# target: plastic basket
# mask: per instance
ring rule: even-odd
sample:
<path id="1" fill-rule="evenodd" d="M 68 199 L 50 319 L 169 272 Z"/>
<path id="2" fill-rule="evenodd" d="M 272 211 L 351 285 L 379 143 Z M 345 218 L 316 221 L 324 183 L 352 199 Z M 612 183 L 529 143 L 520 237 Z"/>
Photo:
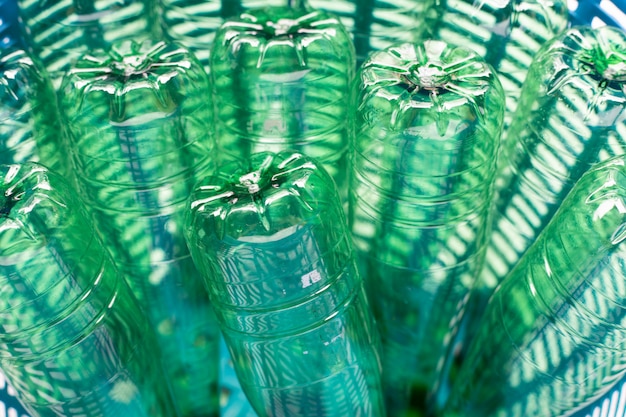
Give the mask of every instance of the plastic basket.
<path id="1" fill-rule="evenodd" d="M 568 0 L 572 26 L 577 25 L 589 25 L 593 27 L 608 25 L 619 27 L 626 30 L 626 0 Z M 612 389 L 592 404 L 571 415 L 573 417 L 626 417 L 626 375 Z M 222 343 L 222 360 L 220 365 L 222 370 L 222 377 L 221 384 L 230 395 L 227 406 L 224 410 L 223 417 L 253 417 L 248 408 L 236 406 L 246 402 L 231 367 L 225 347 Z M 0 0 L 0 49 L 22 44 L 17 25 L 17 9 L 16 0 Z M 4 377 L 0 372 L 0 417 L 29 417 L 16 399 L 15 392 L 6 382 Z"/>

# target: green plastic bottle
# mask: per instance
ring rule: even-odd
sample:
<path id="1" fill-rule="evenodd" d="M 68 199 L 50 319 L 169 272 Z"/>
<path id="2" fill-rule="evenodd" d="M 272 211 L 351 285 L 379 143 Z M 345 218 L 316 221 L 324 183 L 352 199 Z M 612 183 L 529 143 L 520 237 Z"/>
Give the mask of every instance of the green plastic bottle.
<path id="1" fill-rule="evenodd" d="M 423 24 L 419 26 L 417 38 L 442 40 L 452 45 L 470 48 L 481 56 L 496 69 L 504 90 L 506 99 L 505 132 L 510 122 L 518 101 L 521 88 L 532 60 L 541 46 L 566 29 L 569 21 L 569 14 L 566 0 L 513 0 L 491 1 L 457 0 L 430 0 L 428 5 L 423 7 Z"/>
<path id="2" fill-rule="evenodd" d="M 595 163 L 623 153 L 626 145 L 626 33 L 619 29 L 607 27 L 600 28 L 580 27 L 570 29 L 554 39 L 536 56 L 521 94 L 520 105 L 515 115 L 503 150 L 497 184 L 498 199 L 495 208 L 494 221 L 485 263 L 476 292 L 476 308 L 473 315 L 479 317 L 493 289 L 511 270 L 550 220 L 579 177 Z"/>
<path id="3" fill-rule="evenodd" d="M 354 416 L 385 416 L 380 385 L 380 364 L 377 349 L 379 340 L 356 266 L 341 204 L 333 181 L 320 164 L 300 154 L 286 152 L 277 154 L 265 153 L 253 154 L 250 159 L 228 164 L 198 184 L 189 201 L 185 232 L 194 260 L 204 278 L 244 392 L 260 417 L 283 416 L 315 417 Z"/>
<path id="4" fill-rule="evenodd" d="M 337 18 L 326 13 L 303 6 L 254 9 L 226 22 L 217 33 L 211 56 L 211 72 L 217 124 L 218 145 L 225 161 L 247 158 L 257 152 L 297 151 L 321 161 L 334 179 L 344 200 L 347 201 L 348 106 L 355 65 L 354 50 L 348 34 Z"/>
<path id="5" fill-rule="evenodd" d="M 69 69 L 73 62 L 89 51 L 96 49 L 108 49 L 112 44 L 127 40 L 141 41 L 148 39 L 157 40 L 162 37 L 160 19 L 159 2 L 154 0 L 18 0 L 20 15 L 27 37 L 27 41 L 50 75 L 54 88 L 58 89 L 64 75 Z"/>
<path id="6" fill-rule="evenodd" d="M 445 377 L 454 337 L 476 275 L 482 265 L 489 223 L 497 156 L 504 113 L 502 88 L 492 67 L 470 49 L 452 47 L 441 41 L 429 41 L 422 44 L 402 44 L 370 55 L 357 76 L 355 110 L 355 131 L 349 220 L 358 255 L 360 270 L 364 276 L 383 342 L 383 380 L 388 414 L 397 417 L 420 415 L 433 404 L 434 396 Z"/>
<path id="7" fill-rule="evenodd" d="M 115 267 L 111 257 L 93 227 L 84 205 L 73 188 L 59 175 L 40 165 L 27 163 L 0 166 L 0 186 L 2 198 L 0 210 L 0 283 L 3 295 L 0 299 L 0 366 L 23 404 L 32 417 L 74 416 L 97 417 L 178 417 L 169 387 L 162 377 L 161 361 L 155 345 L 155 335 L 137 301 Z"/>
<path id="8" fill-rule="evenodd" d="M 624 311 L 626 250 L 626 158 L 622 155 L 595 166 L 580 178 L 550 222 L 497 289 L 489 303 L 479 332 L 459 373 L 445 416 L 473 417 L 492 416 L 522 417 L 533 416 L 557 417 L 567 415 L 596 400 L 623 377 L 626 346 L 626 316 Z"/>
<path id="9" fill-rule="evenodd" d="M 112 47 L 110 51 L 93 51 L 79 60 L 64 79 L 61 90 L 61 103 L 70 137 L 73 162 L 82 192 L 106 244 L 113 254 L 121 272 L 147 312 L 157 332 L 167 373 L 183 416 L 218 416 L 217 386 L 219 329 L 213 316 L 206 290 L 189 254 L 182 232 L 185 201 L 198 177 L 213 167 L 215 156 L 212 109 L 208 79 L 201 65 L 189 51 L 179 45 L 161 42 L 123 42 Z"/>
<path id="10" fill-rule="evenodd" d="M 234 18 L 244 12 L 263 7 L 300 6 L 306 3 L 315 9 L 331 13 L 339 18 L 350 34 L 355 45 L 358 63 L 362 63 L 370 51 L 383 49 L 395 43 L 414 41 L 418 30 L 423 21 L 423 13 L 429 2 L 421 1 L 416 2 L 379 0 L 222 0 L 162 0 L 164 31 L 170 38 L 187 46 L 194 52 L 209 72 L 209 51 L 219 27 L 227 20 Z"/>
<path id="11" fill-rule="evenodd" d="M 28 161 L 38 162 L 52 169 L 65 173 L 67 172 L 67 159 L 64 150 L 64 137 L 55 96 L 46 72 L 38 61 L 32 58 L 26 51 L 18 48 L 0 49 L 0 164 L 19 164 Z"/>

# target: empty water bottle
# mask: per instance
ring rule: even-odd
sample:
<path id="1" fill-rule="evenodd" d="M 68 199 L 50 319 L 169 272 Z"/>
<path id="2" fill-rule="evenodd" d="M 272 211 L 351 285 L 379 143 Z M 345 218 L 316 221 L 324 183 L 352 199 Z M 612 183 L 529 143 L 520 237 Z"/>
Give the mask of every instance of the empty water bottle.
<path id="1" fill-rule="evenodd" d="M 0 49 L 0 164 L 22 163 L 28 161 L 36 161 L 60 172 L 66 172 L 66 155 L 64 151 L 64 138 L 55 95 L 47 75 L 42 66 L 21 48 Z"/>
<path id="2" fill-rule="evenodd" d="M 63 75 L 79 57 L 91 50 L 109 48 L 112 44 L 127 40 L 159 39 L 161 35 L 160 15 L 158 11 L 158 2 L 152 0 L 17 0 L 27 39 L 34 52 L 41 60 L 50 75 L 55 89 L 59 88 Z"/>
<path id="3" fill-rule="evenodd" d="M 503 92 L 492 68 L 470 49 L 451 47 L 441 41 L 429 41 L 422 44 L 403 44 L 372 54 L 358 74 L 354 147 L 349 222 L 383 342 L 383 380 L 389 414 L 396 417 L 413 415 L 423 410 L 428 394 L 437 391 L 440 377 L 445 374 L 451 345 L 476 273 L 482 265 L 503 115 Z"/>
<path id="4" fill-rule="evenodd" d="M 537 56 L 531 67 L 520 98 L 520 104 L 509 130 L 502 154 L 502 161 L 497 182 L 498 199 L 495 207 L 494 222 L 485 262 L 476 296 L 476 316 L 479 316 L 492 289 L 506 276 L 549 221 L 578 178 L 593 164 L 623 153 L 626 146 L 626 33 L 618 29 L 607 27 L 596 29 L 582 27 L 569 29 L 549 43 Z"/>
<path id="5" fill-rule="evenodd" d="M 446 415 L 467 417 L 490 416 L 524 417 L 531 416 L 554 417 L 568 415 L 604 394 L 626 374 L 626 316 L 624 306 L 626 295 L 625 275 L 626 255 L 626 157 L 619 156 L 594 167 L 579 180 L 548 225 L 495 292 L 489 303 L 482 325 L 458 376 Z"/>
<path id="6" fill-rule="evenodd" d="M 315 161 L 296 153 L 252 154 L 251 159 L 226 165 L 216 174 L 201 181 L 192 194 L 186 224 L 186 237 L 197 265 L 202 272 L 244 391 L 259 416 L 331 417 L 336 416 L 384 416 L 379 376 L 378 339 L 360 278 L 356 270 L 342 207 L 333 180 Z"/>
<path id="7" fill-rule="evenodd" d="M 457 0 L 431 0 L 429 5 L 424 7 L 423 19 L 424 23 L 419 29 L 418 39 L 438 39 L 453 45 L 471 48 L 495 68 L 503 86 L 506 100 L 505 129 L 509 124 L 517 103 L 521 87 L 533 58 L 543 44 L 550 40 L 566 28 L 568 23 L 567 0 L 514 0 L 492 1 Z"/>
<path id="8" fill-rule="evenodd" d="M 325 12 L 315 11 L 307 7 L 252 9 L 236 19 L 227 21 L 218 32 L 211 54 L 211 72 L 217 118 L 218 144 L 225 160 L 244 158 L 258 152 L 298 151 L 321 161 L 337 183 L 341 195 L 347 197 L 348 103 L 355 65 L 354 50 L 348 34 L 338 20 Z"/>
<path id="9" fill-rule="evenodd" d="M 0 283 L 3 295 L 0 299 L 0 366 L 19 395 L 19 399 L 33 417 L 71 416 L 100 417 L 167 417 L 178 416 L 167 384 L 163 381 L 160 359 L 154 345 L 155 336 L 136 300 L 114 266 L 111 257 L 96 234 L 83 203 L 62 177 L 37 164 L 29 163 L 21 165 L 1 165 L 0 170 L 1 203 L 0 208 Z"/>
<path id="10" fill-rule="evenodd" d="M 175 44 L 122 42 L 108 51 L 95 51 L 79 60 L 64 79 L 61 91 L 61 101 L 68 127 L 74 166 L 82 192 L 101 232 L 120 269 L 147 312 L 159 338 L 167 373 L 184 416 L 218 416 L 217 382 L 219 329 L 213 317 L 206 290 L 193 264 L 182 234 L 184 203 L 199 175 L 213 167 L 214 149 L 212 106 L 207 76 L 199 63 L 188 50 Z"/>

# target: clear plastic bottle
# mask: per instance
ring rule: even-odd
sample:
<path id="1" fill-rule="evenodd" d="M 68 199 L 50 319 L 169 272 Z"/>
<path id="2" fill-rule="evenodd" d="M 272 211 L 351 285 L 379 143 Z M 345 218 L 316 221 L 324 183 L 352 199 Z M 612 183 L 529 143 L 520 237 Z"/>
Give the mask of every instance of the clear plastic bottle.
<path id="1" fill-rule="evenodd" d="M 264 153 L 252 155 L 250 159 L 225 165 L 216 174 L 201 181 L 191 195 L 185 232 L 194 260 L 203 274 L 243 389 L 259 416 L 333 417 L 338 416 L 384 416 L 380 383 L 380 365 L 377 350 L 379 340 L 356 266 L 341 204 L 333 181 L 318 163 L 299 154 L 286 152 L 278 154 Z"/>
<path id="2" fill-rule="evenodd" d="M 531 416 L 554 417 L 569 415 L 600 397 L 626 374 L 626 316 L 624 311 L 626 262 L 626 157 L 620 156 L 593 167 L 579 180 L 548 225 L 497 289 L 489 303 L 479 332 L 460 371 L 445 415 L 469 417 L 487 416 L 526 417 Z"/>
<path id="3" fill-rule="evenodd" d="M 190 256 L 182 234 L 184 204 L 197 178 L 213 167 L 215 157 L 212 109 L 208 79 L 200 64 L 188 50 L 178 45 L 161 42 L 122 42 L 107 51 L 95 51 L 79 60 L 64 79 L 61 91 L 61 104 L 68 128 L 74 166 L 82 192 L 107 245 L 114 255 L 117 265 L 144 307 L 157 331 L 167 373 L 183 416 L 218 416 L 217 386 L 219 329 L 212 312 L 206 290 Z"/>
<path id="4" fill-rule="evenodd" d="M 305 7 L 271 7 L 251 10 L 225 23 L 218 32 L 211 54 L 211 70 L 219 146 L 224 160 L 236 160 L 260 152 L 297 151 L 321 161 L 334 179 L 342 196 L 347 202 L 348 113 L 351 83 L 354 77 L 355 60 L 353 46 L 347 33 L 338 20 L 325 12 L 317 11 Z"/>
<path id="5" fill-rule="evenodd" d="M 267 7 L 276 7 L 306 3 L 315 9 L 329 12 L 337 16 L 352 36 L 356 49 L 358 63 L 362 63 L 369 51 L 382 49 L 394 43 L 414 41 L 416 32 L 422 21 L 422 11 L 429 2 L 417 1 L 346 0 L 224 0 L 162 0 L 165 31 L 173 40 L 180 42 L 192 49 L 208 71 L 209 49 L 217 31 L 222 23 L 252 9 Z"/>
<path id="6" fill-rule="evenodd" d="M 39 57 L 49 74 L 55 89 L 59 88 L 63 76 L 74 62 L 90 50 L 99 49 L 108 49 L 112 44 L 127 40 L 141 41 L 146 39 L 157 40 L 162 37 L 158 1 L 151 0 L 17 0 L 27 39 L 34 52 L 35 56 Z"/>
<path id="7" fill-rule="evenodd" d="M 33 417 L 75 416 L 96 417 L 170 417 L 178 415 L 167 383 L 163 381 L 161 362 L 155 345 L 155 335 L 137 301 L 115 267 L 111 257 L 93 228 L 82 201 L 62 177 L 35 163 L 0 165 L 0 185 L 2 200 L 0 207 L 0 283 L 3 295 L 0 299 L 0 365 L 23 404 Z"/>
<path id="8" fill-rule="evenodd" d="M 383 378 L 388 414 L 396 417 L 418 415 L 425 410 L 428 395 L 435 392 L 445 374 L 451 345 L 476 273 L 480 270 L 484 253 L 504 108 L 502 88 L 491 66 L 469 49 L 452 47 L 440 41 L 429 41 L 422 44 L 402 44 L 371 55 L 361 68 L 356 85 L 357 97 L 353 107 L 356 112 L 349 222 L 359 257 L 360 268 L 364 276 L 383 342 Z"/>
<path id="9" fill-rule="evenodd" d="M 0 48 L 0 164 L 23 163 L 27 161 L 35 161 L 63 173 L 67 172 L 66 155 L 64 151 L 64 130 L 60 121 L 56 98 L 46 72 L 41 65 L 22 49 L 13 47 L 5 49 Z"/>
<path id="10" fill-rule="evenodd" d="M 552 41 L 536 56 L 521 94 L 519 107 L 514 116 L 502 154 L 502 161 L 497 181 L 498 198 L 495 207 L 494 221 L 484 267 L 476 294 L 476 315 L 479 316 L 492 290 L 510 271 L 549 221 L 578 178 L 593 164 L 623 153 L 626 145 L 626 33 L 618 29 L 607 27 L 599 28 L 579 27 L 567 30 Z"/>
<path id="11" fill-rule="evenodd" d="M 520 91 L 533 58 L 542 45 L 567 28 L 569 18 L 566 0 L 498 0 L 481 1 L 467 0 L 430 0 L 429 5 L 424 7 L 423 19 L 424 24 L 420 25 L 418 39 L 438 39 L 453 45 L 471 48 L 496 69 L 505 92 L 506 102 L 505 131 L 517 106 Z"/>

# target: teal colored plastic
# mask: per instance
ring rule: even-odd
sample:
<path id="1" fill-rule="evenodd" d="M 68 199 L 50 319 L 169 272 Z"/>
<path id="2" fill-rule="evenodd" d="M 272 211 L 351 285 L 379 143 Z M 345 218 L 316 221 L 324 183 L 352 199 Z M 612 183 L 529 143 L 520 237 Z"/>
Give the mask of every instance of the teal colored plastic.
<path id="1" fill-rule="evenodd" d="M 93 228 L 82 201 L 63 178 L 39 165 L 29 163 L 21 165 L 0 165 L 0 187 L 2 194 L 0 209 L 0 283 L 3 295 L 0 299 L 0 365 L 24 405 L 33 417 L 73 416 L 98 417 L 167 417 L 178 416 L 167 384 L 163 383 L 161 365 L 155 343 L 155 336 L 136 300 L 114 266 L 111 257 Z"/>
<path id="2" fill-rule="evenodd" d="M 0 50 L 11 48 L 24 48 L 24 43 L 18 20 L 18 9 L 16 0 L 0 0 Z"/>
<path id="3" fill-rule="evenodd" d="M 333 180 L 315 161 L 296 153 L 260 153 L 240 162 L 227 165 L 198 184 L 191 196 L 186 221 L 186 236 L 195 262 L 203 275 L 244 392 L 259 416 L 297 415 L 303 417 L 361 416 L 384 416 L 380 383 L 380 365 L 377 350 L 379 341 L 356 266 L 341 204 Z"/>
<path id="4" fill-rule="evenodd" d="M 112 44 L 127 40 L 142 41 L 147 39 L 158 40 L 162 37 L 158 1 L 149 0 L 17 0 L 20 11 L 21 20 L 27 35 L 27 42 L 49 73 L 55 89 L 59 88 L 62 78 L 72 64 L 88 51 L 100 49 L 108 49 Z"/>
<path id="5" fill-rule="evenodd" d="M 183 416 L 218 416 L 218 354 L 219 332 L 202 280 L 194 266 L 182 234 L 184 206 L 195 182 L 214 167 L 213 111 L 207 75 L 200 64 L 187 49 L 175 44 L 124 42 L 113 46 L 109 52 L 93 51 L 77 62 L 64 80 L 60 93 L 62 106 L 70 136 L 73 164 L 83 194 L 99 229 L 121 272 L 147 312 L 159 338 L 168 380 L 172 385 Z"/>
<path id="6" fill-rule="evenodd" d="M 482 265 L 489 222 L 489 215 L 504 112 L 502 88 L 492 67 L 469 49 L 451 47 L 441 41 L 430 41 L 422 44 L 403 44 L 371 55 L 358 73 L 357 96 L 353 107 L 356 111 L 349 221 L 383 343 L 383 378 L 388 414 L 396 417 L 420 415 L 446 375 L 452 343 L 476 274 Z"/>
<path id="7" fill-rule="evenodd" d="M 520 106 L 514 117 L 503 152 L 497 187 L 498 195 L 489 247 L 477 295 L 484 304 L 492 289 L 506 276 L 550 220 L 578 178 L 595 163 L 623 153 L 626 145 L 626 33 L 619 29 L 608 27 L 599 28 L 580 27 L 569 29 L 551 42 L 538 54 L 530 70 L 520 98 Z"/>
<path id="8" fill-rule="evenodd" d="M 446 416 L 478 417 L 487 416 L 535 416 L 556 417 L 570 414 L 600 397 L 625 375 L 624 362 L 626 343 L 626 330 L 624 316 L 626 248 L 625 244 L 626 198 L 626 157 L 620 156 L 591 168 L 576 184 L 550 222 L 498 288 L 489 303 L 480 330 L 459 373 Z"/>
<path id="9" fill-rule="evenodd" d="M 347 201 L 348 113 L 351 83 L 354 77 L 355 58 L 353 46 L 347 33 L 339 21 L 326 13 L 305 8 L 289 8 L 283 7 L 252 10 L 224 24 L 218 33 L 211 54 L 211 73 L 216 112 L 218 143 L 224 160 L 238 160 L 259 152 L 297 151 L 319 160 L 332 175 L 344 200 Z"/>
<path id="10" fill-rule="evenodd" d="M 55 96 L 46 72 L 41 65 L 22 49 L 9 48 L 5 49 L 0 48 L 0 164 L 23 163 L 29 161 L 38 162 L 60 172 L 66 172 L 66 158 L 63 128 L 61 123 Z"/>
<path id="11" fill-rule="evenodd" d="M 512 0 L 494 1 L 454 0 L 430 0 L 428 6 L 424 6 L 423 24 L 419 26 L 417 39 L 438 39 L 453 45 L 471 48 L 496 69 L 504 90 L 506 99 L 505 131 L 517 106 L 518 98 L 529 67 L 535 55 L 542 45 L 567 28 L 569 20 L 567 0 Z"/>

